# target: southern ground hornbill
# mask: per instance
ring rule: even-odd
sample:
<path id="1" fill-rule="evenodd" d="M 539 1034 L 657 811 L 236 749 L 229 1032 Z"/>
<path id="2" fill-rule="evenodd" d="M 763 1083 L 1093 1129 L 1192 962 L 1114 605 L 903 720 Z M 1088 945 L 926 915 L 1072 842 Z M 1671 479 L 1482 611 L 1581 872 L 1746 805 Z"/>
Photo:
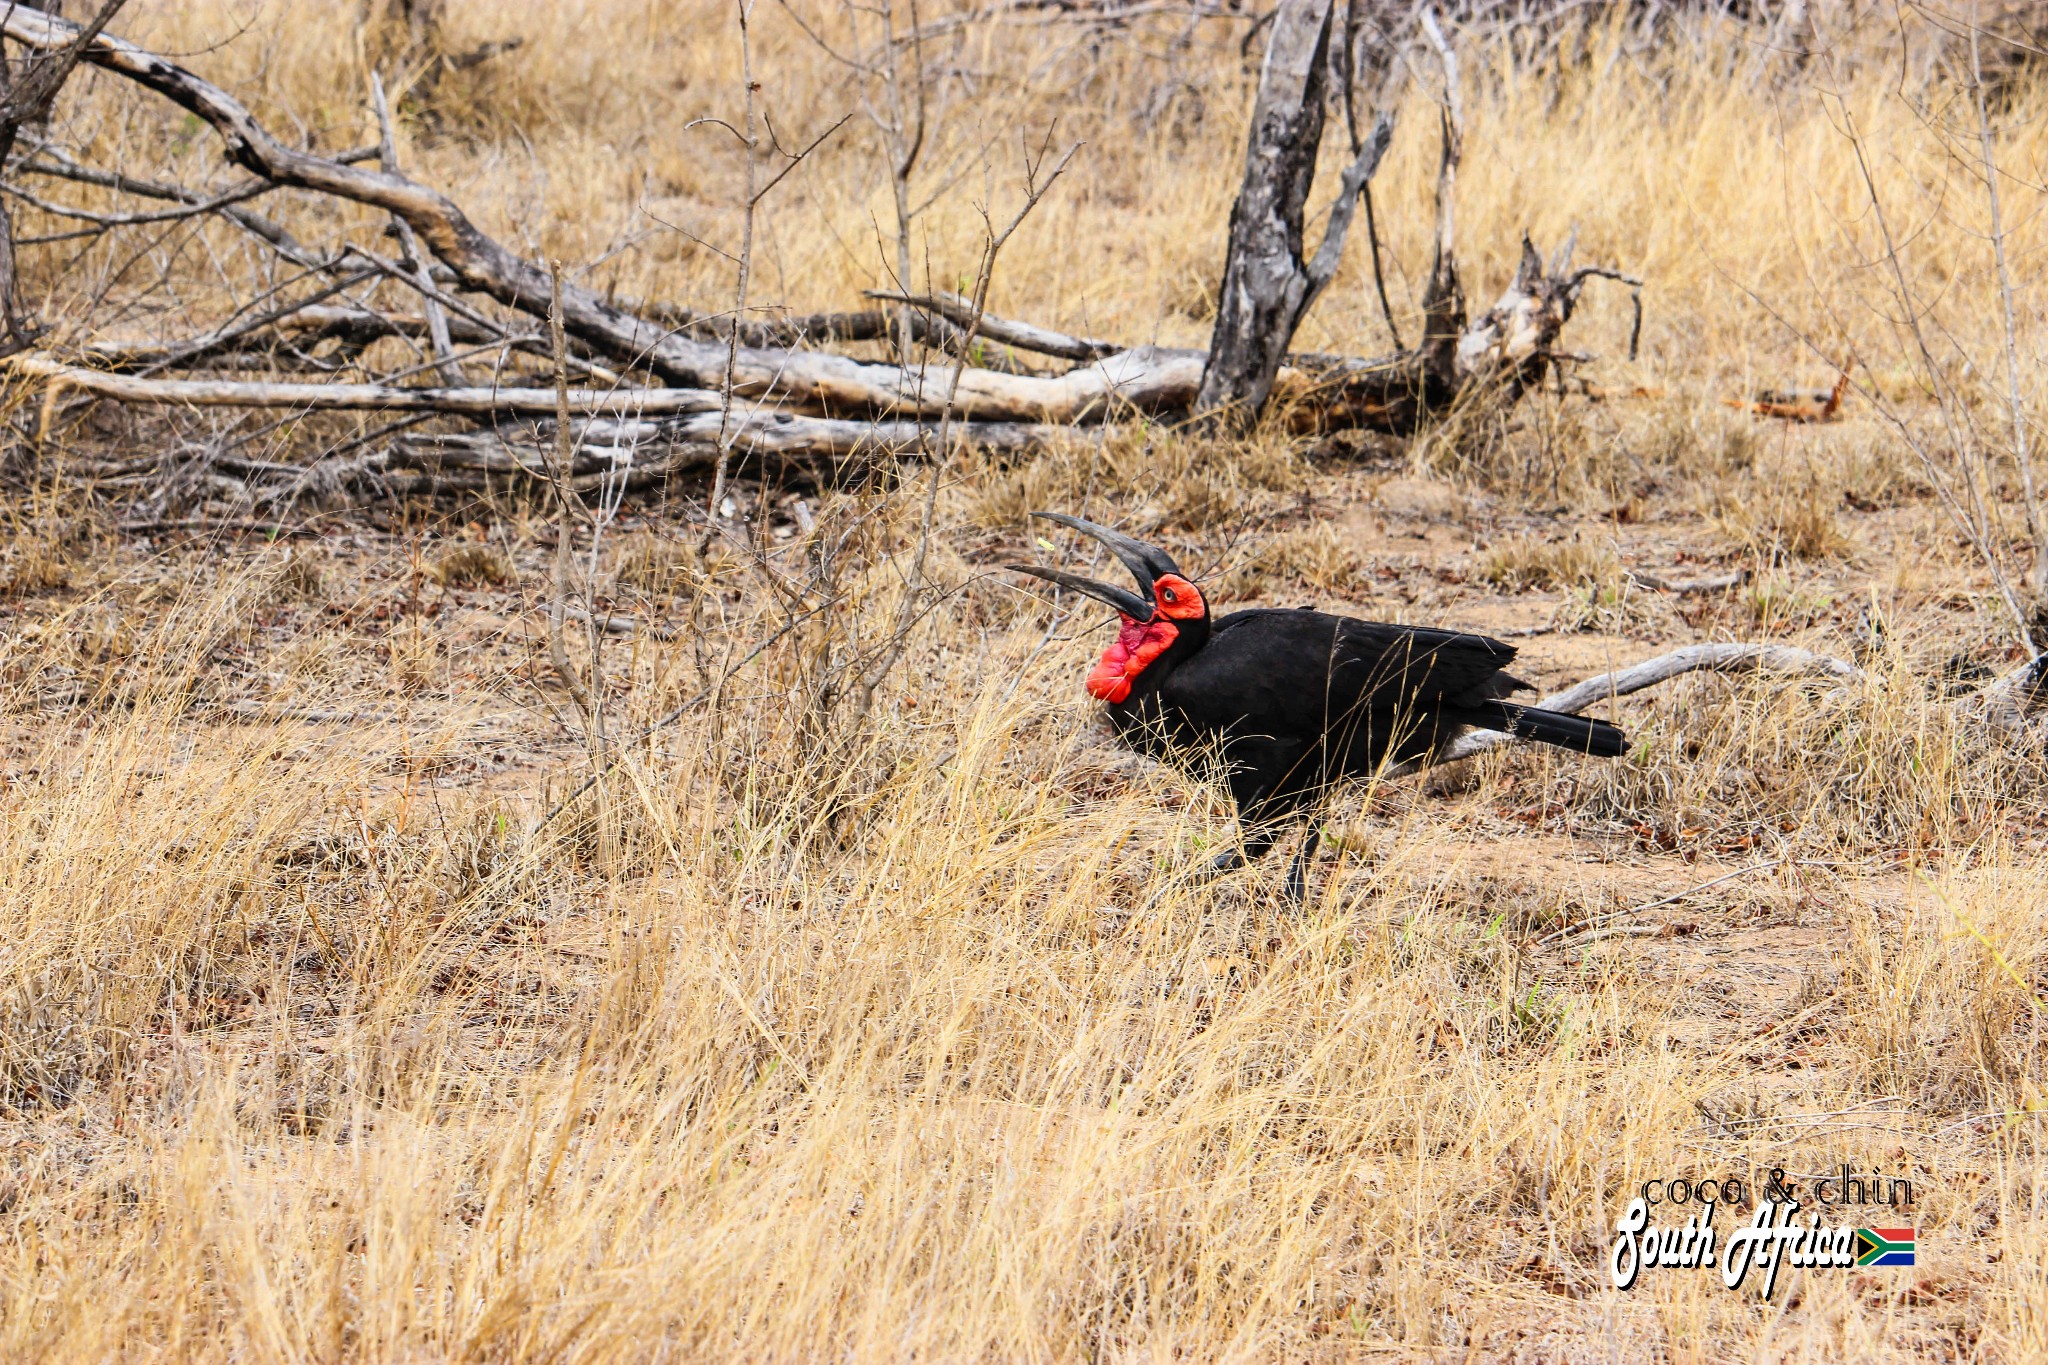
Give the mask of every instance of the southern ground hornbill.
<path id="1" fill-rule="evenodd" d="M 1446 630 L 1373 623 L 1307 609 L 1248 609 L 1212 619 L 1205 596 L 1164 551 L 1099 525 L 1058 513 L 1036 515 L 1100 540 L 1135 574 L 1140 592 L 1037 566 L 1010 566 L 1105 602 L 1120 612 L 1119 631 L 1087 679 L 1090 694 L 1106 702 L 1115 729 L 1130 747 L 1198 773 L 1221 760 L 1243 832 L 1242 847 L 1218 857 L 1211 870 L 1225 873 L 1267 853 L 1289 821 L 1309 816 L 1333 784 L 1348 778 L 1368 778 L 1393 766 L 1429 761 L 1468 728 L 1494 730 L 1596 756 L 1617 757 L 1625 751 L 1625 734 L 1611 723 L 1521 706 L 1504 698 L 1529 686 L 1503 672 L 1517 651 L 1499 640 Z M 1318 834 L 1312 823 L 1287 878 L 1287 895 L 1299 902 Z"/>

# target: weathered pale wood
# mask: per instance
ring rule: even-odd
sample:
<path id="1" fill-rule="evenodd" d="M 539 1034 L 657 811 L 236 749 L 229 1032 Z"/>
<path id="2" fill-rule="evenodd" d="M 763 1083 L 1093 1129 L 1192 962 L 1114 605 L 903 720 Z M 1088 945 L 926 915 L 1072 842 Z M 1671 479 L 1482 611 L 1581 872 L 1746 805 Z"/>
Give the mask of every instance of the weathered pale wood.
<path id="1" fill-rule="evenodd" d="M 979 337 L 1003 346 L 1074 361 L 1091 361 L 1129 349 L 1124 344 L 1105 340 L 1076 337 L 1031 324 L 982 313 L 977 317 L 971 300 L 955 293 L 912 294 L 870 289 L 865 296 L 879 300 L 901 303 L 930 311 L 959 326 L 976 325 Z"/>
<path id="2" fill-rule="evenodd" d="M 1459 340 L 1466 323 L 1466 303 L 1455 259 L 1455 181 L 1461 162 L 1464 131 L 1459 68 L 1455 52 L 1445 38 L 1432 10 L 1424 7 L 1420 12 L 1422 27 L 1441 59 L 1444 87 L 1440 103 L 1440 160 L 1435 195 L 1436 218 L 1430 274 L 1423 294 L 1424 330 L 1418 349 L 1426 381 L 1429 386 L 1454 392 L 1458 385 L 1456 362 Z"/>
<path id="3" fill-rule="evenodd" d="M 218 406 L 338 411 L 410 411 L 482 416 L 509 414 L 553 414 L 557 396 L 551 388 L 418 388 L 378 384 L 331 384 L 148 378 L 70 367 L 41 356 L 23 355 L 1 362 L 7 369 L 106 398 L 148 404 L 206 407 Z M 570 405 L 574 412 L 628 415 L 716 412 L 721 403 L 717 393 L 681 388 L 663 389 L 571 390 Z"/>
<path id="4" fill-rule="evenodd" d="M 1251 122 L 1243 180 L 1230 217 L 1227 254 L 1208 359 L 1196 403 L 1202 411 L 1228 414 L 1240 423 L 1256 416 L 1263 408 L 1292 335 L 1308 285 L 1304 257 L 1303 220 L 1323 128 L 1332 0 L 1281 0 L 1274 13 Z"/>
<path id="5" fill-rule="evenodd" d="M 1827 676 L 1844 683 L 1863 678 L 1863 672 L 1848 661 L 1787 646 L 1740 643 L 1709 643 L 1684 647 L 1625 668 L 1583 681 L 1534 703 L 1540 709 L 1575 715 L 1602 701 L 1627 696 L 1692 672 L 1765 672 Z M 1475 730 L 1460 737 L 1433 758 L 1436 765 L 1476 756 L 1513 741 L 1510 736 L 1497 731 Z M 1416 762 L 1389 771 L 1388 777 L 1417 772 L 1423 765 Z"/>

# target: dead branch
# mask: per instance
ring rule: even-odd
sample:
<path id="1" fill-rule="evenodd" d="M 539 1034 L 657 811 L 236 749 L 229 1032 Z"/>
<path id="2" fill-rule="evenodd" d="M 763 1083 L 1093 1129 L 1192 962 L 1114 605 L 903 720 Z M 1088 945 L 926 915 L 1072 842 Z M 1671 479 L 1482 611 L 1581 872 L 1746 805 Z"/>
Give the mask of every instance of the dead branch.
<path id="1" fill-rule="evenodd" d="M 1847 660 L 1786 646 L 1736 643 L 1711 643 L 1685 647 L 1546 696 L 1537 705 L 1542 709 L 1574 715 L 1601 701 L 1630 695 L 1693 672 L 1758 673 L 1819 676 L 1843 685 L 1865 678 L 1865 672 Z M 1967 707 L 1991 725 L 2012 734 L 2027 731 L 2031 718 L 2048 698 L 2048 655 L 2044 653 L 1968 697 Z M 1475 756 L 1510 742 L 1510 736 L 1494 731 L 1472 731 L 1456 740 L 1435 761 L 1442 763 Z M 1407 765 L 1387 775 L 1396 776 L 1416 771 L 1421 765 Z"/>
<path id="2" fill-rule="evenodd" d="M 374 271 L 360 270 L 343 275 L 303 298 L 196 337 L 169 343 L 91 343 L 82 349 L 88 357 L 125 368 L 162 368 L 187 366 L 230 352 L 263 332 L 279 326 L 314 308 L 322 301 L 376 276 Z M 22 357 L 14 363 L 34 367 L 38 358 Z"/>
<path id="3" fill-rule="evenodd" d="M 899 303 L 926 310 L 960 327 L 975 326 L 980 336 L 998 344 L 1033 353 L 1075 361 L 1092 361 L 1129 349 L 1120 343 L 1097 339 L 1076 337 L 1031 324 L 984 314 L 976 324 L 973 301 L 956 293 L 939 291 L 927 294 L 911 294 L 882 290 L 868 290 L 865 297 Z"/>
<path id="4" fill-rule="evenodd" d="M 262 470 L 269 482 L 247 488 L 252 501 L 276 507 L 357 487 L 397 495 L 483 492 L 512 480 L 547 483 L 551 478 L 552 423 L 537 422 L 525 427 L 460 433 L 394 435 L 382 448 L 350 455 L 347 447 L 319 463 Z M 875 422 L 747 413 L 734 438 L 735 469 L 778 468 L 821 481 L 863 475 L 893 460 L 939 449 L 938 427 L 914 422 Z M 713 468 L 719 453 L 717 413 L 665 419 L 596 418 L 574 422 L 567 487 L 578 494 L 659 486 L 678 476 L 699 475 Z M 1011 424 L 955 424 L 948 434 L 953 443 L 1003 453 L 1020 453 L 1070 433 L 1068 429 Z"/>
<path id="5" fill-rule="evenodd" d="M 45 145 L 37 149 L 37 159 L 16 166 L 16 174 L 36 174 L 109 189 L 141 197 L 182 204 L 190 208 L 209 206 L 209 210 L 266 243 L 289 261 L 304 268 L 318 268 L 320 261 L 279 224 L 234 202 L 216 206 L 209 205 L 214 196 L 177 185 L 84 166 L 57 147 Z M 380 149 L 373 145 L 342 152 L 334 160 L 348 166 L 377 157 Z M 275 182 L 258 181 L 268 189 L 276 188 Z"/>
<path id="6" fill-rule="evenodd" d="M 814 345 L 890 339 L 894 335 L 892 314 L 882 310 L 839 311 L 740 322 L 741 345 L 758 349 L 778 349 Z M 613 301 L 622 309 L 660 323 L 672 331 L 706 341 L 715 341 L 730 334 L 732 323 L 729 311 L 699 311 L 662 301 L 619 298 Z"/>
<path id="7" fill-rule="evenodd" d="M 1599 700 L 1626 696 L 1694 671 L 1757 672 L 1825 675 L 1843 683 L 1863 677 L 1862 670 L 1844 660 L 1787 646 L 1740 643 L 1710 643 L 1688 646 L 1619 671 L 1587 680 L 1538 702 L 1540 708 L 1575 715 Z"/>
<path id="8" fill-rule="evenodd" d="M 1860 679 L 1864 672 L 1845 660 L 1785 646 L 1736 643 L 1710 643 L 1685 647 L 1621 670 L 1589 679 L 1536 702 L 1541 709 L 1576 715 L 1600 701 L 1627 696 L 1692 672 L 1763 672 L 1828 676 L 1841 683 Z M 1509 735 L 1493 731 L 1476 730 L 1461 736 L 1436 757 L 1438 764 L 1468 758 L 1511 742 Z M 1390 777 L 1418 771 L 1422 765 L 1410 764 L 1389 772 Z"/>
<path id="9" fill-rule="evenodd" d="M 746 453 L 796 459 L 842 460 L 863 455 L 902 454 L 938 446 L 939 427 L 932 423 L 817 418 L 755 411 L 734 415 L 737 445 Z M 714 460 L 719 429 L 716 411 L 666 419 L 599 418 L 575 424 L 573 474 L 592 474 L 631 454 L 638 468 L 655 467 L 672 472 Z M 394 461 L 418 468 L 454 468 L 513 473 L 545 473 L 538 451 L 553 439 L 552 428 L 538 423 L 523 432 L 507 430 L 399 436 L 391 446 Z M 1068 428 L 1027 424 L 979 423 L 954 426 L 959 444 L 1002 454 L 1022 453 L 1072 433 Z"/>
<path id="10" fill-rule="evenodd" d="M 1182 415 L 1194 404 L 1205 362 L 1203 352 L 1140 346 L 1054 376 L 1021 376 L 970 367 L 960 369 L 962 393 L 973 390 L 981 402 L 962 401 L 958 418 L 980 425 L 1067 427 L 1135 414 Z M 332 384 L 143 379 L 72 367 L 45 356 L 24 356 L 10 362 L 22 373 L 55 379 L 88 393 L 127 402 L 200 406 L 304 407 L 310 410 L 406 410 L 478 415 L 545 412 L 552 404 L 547 391 L 527 388 L 450 390 L 374 384 Z M 1423 384 L 1414 352 L 1372 360 L 1297 354 L 1277 375 L 1274 393 L 1290 410 L 1290 423 L 1300 431 L 1353 427 L 1409 435 L 1455 394 Z M 706 390 L 634 388 L 602 394 L 605 411 L 630 411 L 643 400 L 649 412 L 696 412 Z M 307 326 L 341 335 L 388 334 L 406 324 L 307 309 Z M 1531 310 L 1533 325 L 1508 339 L 1511 344 L 1554 336 L 1558 317 Z M 110 342 L 94 356 L 114 363 L 132 357 L 151 359 L 155 349 Z M 1525 373 L 1547 364 L 1547 354 L 1510 345 L 1499 350 L 1500 357 L 1518 357 Z M 596 393 L 577 391 L 579 412 L 601 401 Z M 515 343 L 527 351 L 542 343 L 528 337 Z M 932 367 L 940 381 L 954 372 L 952 367 Z M 936 405 L 911 403 L 912 412 Z"/>
<path id="11" fill-rule="evenodd" d="M 189 379 L 167 380 L 106 373 L 66 365 L 44 356 L 24 355 L 0 362 L 17 373 L 41 378 L 100 397 L 145 404 L 299 409 L 310 411 L 406 411 L 445 413 L 453 415 L 553 414 L 557 397 L 551 388 L 413 388 L 390 384 L 340 384 L 245 382 Z M 718 394 L 688 389 L 570 390 L 569 401 L 572 411 L 632 416 L 716 411 Z"/>
<path id="12" fill-rule="evenodd" d="M 187 368 L 245 357 L 268 368 L 277 352 L 318 369 L 334 368 L 332 363 L 306 353 L 327 340 L 341 343 L 337 359 L 354 356 L 379 340 L 396 337 L 417 341 L 431 341 L 427 318 L 418 314 L 385 313 L 361 307 L 306 303 L 274 311 L 261 321 L 246 321 L 178 342 L 98 338 L 74 349 L 100 370 Z M 547 359 L 551 353 L 547 341 L 536 334 L 511 332 L 462 317 L 443 317 L 451 341 L 478 351 L 502 347 Z M 614 370 L 573 355 L 568 358 L 571 367 L 601 384 L 620 385 L 624 378 Z M 346 277 L 338 289 L 383 272 L 375 271 Z M 325 298 L 336 290 L 327 290 L 311 297 Z"/>
<path id="13" fill-rule="evenodd" d="M 217 212 L 274 190 L 278 187 L 270 182 L 252 179 L 219 194 L 173 209 L 118 213 L 92 211 L 45 199 L 17 185 L 0 183 L 0 191 L 43 213 L 91 224 L 95 230 L 168 222 Z M 28 241 L 52 241 L 55 237 L 41 237 Z M 84 234 L 59 234 L 64 237 Z"/>

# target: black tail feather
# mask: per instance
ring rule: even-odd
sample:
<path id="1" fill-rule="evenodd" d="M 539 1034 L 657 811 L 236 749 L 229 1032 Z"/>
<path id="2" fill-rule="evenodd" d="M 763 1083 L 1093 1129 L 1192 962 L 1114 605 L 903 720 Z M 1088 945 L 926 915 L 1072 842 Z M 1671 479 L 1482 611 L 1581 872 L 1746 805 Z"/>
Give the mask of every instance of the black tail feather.
<path id="1" fill-rule="evenodd" d="M 1626 736 L 1620 728 L 1604 721 L 1508 703 L 1496 703 L 1486 709 L 1493 714 L 1493 723 L 1488 727 L 1499 729 L 1517 738 L 1544 743 L 1598 757 L 1619 757 L 1627 751 Z"/>

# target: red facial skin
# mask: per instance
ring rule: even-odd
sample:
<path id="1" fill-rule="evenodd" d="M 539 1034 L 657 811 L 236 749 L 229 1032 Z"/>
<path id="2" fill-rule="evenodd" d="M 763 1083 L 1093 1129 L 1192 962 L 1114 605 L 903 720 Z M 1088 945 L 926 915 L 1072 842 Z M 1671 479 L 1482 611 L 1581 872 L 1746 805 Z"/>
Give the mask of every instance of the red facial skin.
<path id="1" fill-rule="evenodd" d="M 1088 691 L 1096 698 L 1112 703 L 1126 701 L 1139 674 L 1173 643 L 1180 633 L 1175 621 L 1200 619 L 1206 612 L 1206 605 L 1197 587 L 1176 575 L 1165 575 L 1153 583 L 1154 609 L 1150 619 L 1141 622 L 1127 615 L 1121 617 L 1118 637 L 1105 651 L 1087 680 Z"/>

